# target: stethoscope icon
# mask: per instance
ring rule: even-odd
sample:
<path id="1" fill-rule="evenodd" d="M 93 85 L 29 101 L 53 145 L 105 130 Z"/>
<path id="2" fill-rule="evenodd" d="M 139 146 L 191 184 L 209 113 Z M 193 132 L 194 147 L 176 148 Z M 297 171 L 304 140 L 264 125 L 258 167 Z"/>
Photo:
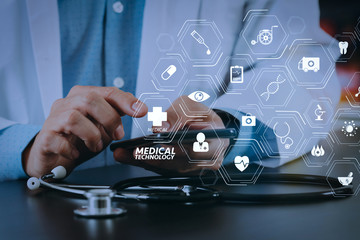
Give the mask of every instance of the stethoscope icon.
<path id="1" fill-rule="evenodd" d="M 290 134 L 290 129 L 291 131 L 289 124 L 286 122 L 284 122 L 288 129 L 287 133 L 284 135 L 279 135 L 276 130 L 276 126 L 280 123 L 276 122 L 274 126 L 273 131 L 275 135 L 275 136 L 279 138 L 282 145 L 283 144 L 285 147 L 285 149 L 290 149 L 294 142 L 292 138 L 287 136 Z"/>

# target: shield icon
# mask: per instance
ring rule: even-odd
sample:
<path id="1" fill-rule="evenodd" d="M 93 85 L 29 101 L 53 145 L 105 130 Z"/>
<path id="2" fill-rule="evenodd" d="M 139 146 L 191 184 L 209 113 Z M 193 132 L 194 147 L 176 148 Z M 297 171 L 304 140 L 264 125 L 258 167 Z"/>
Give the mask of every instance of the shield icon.
<path id="1" fill-rule="evenodd" d="M 237 169 L 239 169 L 242 173 L 249 165 L 249 158 L 246 156 L 236 156 L 234 160 L 234 163 Z"/>

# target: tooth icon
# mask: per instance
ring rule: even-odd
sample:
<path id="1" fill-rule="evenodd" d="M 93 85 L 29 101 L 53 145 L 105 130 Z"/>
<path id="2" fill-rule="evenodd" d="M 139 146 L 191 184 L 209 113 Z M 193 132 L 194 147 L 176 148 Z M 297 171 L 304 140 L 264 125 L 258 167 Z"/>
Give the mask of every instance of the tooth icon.
<path id="1" fill-rule="evenodd" d="M 348 43 L 347 41 L 340 41 L 339 44 L 340 53 L 344 55 L 347 53 Z"/>

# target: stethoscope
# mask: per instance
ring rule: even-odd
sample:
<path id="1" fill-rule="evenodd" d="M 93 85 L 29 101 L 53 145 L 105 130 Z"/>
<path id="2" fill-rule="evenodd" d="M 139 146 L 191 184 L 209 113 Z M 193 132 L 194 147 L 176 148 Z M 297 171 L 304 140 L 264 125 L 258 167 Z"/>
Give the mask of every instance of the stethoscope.
<path id="1" fill-rule="evenodd" d="M 286 134 L 281 136 L 281 135 L 278 134 L 276 130 L 276 125 L 277 127 L 278 123 L 277 121 L 274 126 L 273 131 L 275 135 L 275 136 L 279 138 L 282 145 L 283 144 L 285 147 L 285 149 L 290 149 L 290 148 L 293 144 L 294 142 L 292 138 L 287 136 L 290 134 L 290 127 L 288 123 L 286 122 L 283 123 L 287 126 L 288 130 Z M 289 141 L 289 143 L 286 142 Z"/>
<path id="2" fill-rule="evenodd" d="M 301 184 L 306 185 L 329 186 L 330 183 L 332 188 L 324 191 L 274 194 L 259 194 L 225 191 L 214 189 L 218 185 L 211 187 L 203 186 L 203 182 L 210 182 L 214 180 L 214 176 L 205 176 L 200 179 L 197 177 L 163 177 L 161 176 L 134 178 L 118 182 L 113 186 L 80 185 L 60 184 L 50 183 L 45 180 L 52 179 L 63 179 L 66 175 L 66 169 L 60 165 L 52 170 L 50 174 L 46 174 L 39 178 L 32 177 L 28 179 L 27 185 L 30 190 L 38 189 L 41 186 L 65 192 L 83 196 L 88 199 L 88 205 L 74 210 L 74 212 L 77 216 L 88 217 L 109 217 L 118 216 L 126 213 L 126 208 L 116 208 L 112 207 L 112 199 L 127 200 L 135 200 L 139 202 L 168 202 L 175 203 L 192 204 L 208 202 L 223 203 L 231 202 L 240 203 L 265 203 L 304 202 L 318 200 L 327 200 L 334 199 L 334 195 L 345 197 L 350 197 L 353 193 L 352 185 L 344 186 L 335 178 L 314 175 L 271 173 L 262 173 L 256 183 Z M 248 174 L 241 174 L 246 178 Z M 231 187 L 224 184 L 222 185 L 226 187 Z"/>

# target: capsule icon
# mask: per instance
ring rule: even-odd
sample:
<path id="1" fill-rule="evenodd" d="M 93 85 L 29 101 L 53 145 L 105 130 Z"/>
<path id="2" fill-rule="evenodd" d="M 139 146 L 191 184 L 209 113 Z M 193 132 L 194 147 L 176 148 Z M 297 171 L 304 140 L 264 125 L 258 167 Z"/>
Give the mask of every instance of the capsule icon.
<path id="1" fill-rule="evenodd" d="M 177 70 L 175 65 L 171 65 L 161 74 L 161 78 L 164 80 L 168 80 L 176 71 Z"/>

